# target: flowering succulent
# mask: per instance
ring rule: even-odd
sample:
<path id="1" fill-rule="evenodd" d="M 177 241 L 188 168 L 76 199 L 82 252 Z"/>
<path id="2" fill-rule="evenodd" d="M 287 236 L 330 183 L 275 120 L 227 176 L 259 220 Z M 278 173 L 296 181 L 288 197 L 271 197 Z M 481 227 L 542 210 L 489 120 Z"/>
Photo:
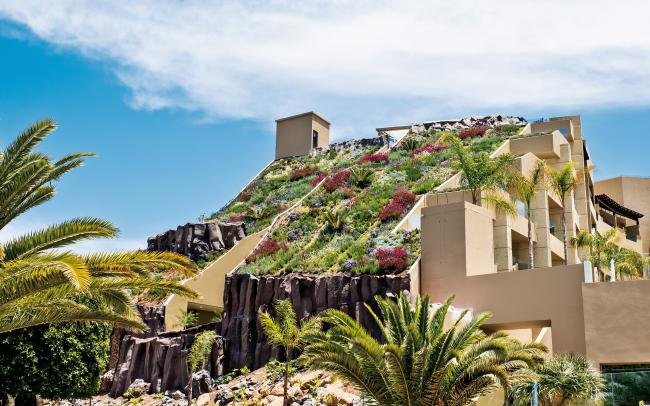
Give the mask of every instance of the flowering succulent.
<path id="1" fill-rule="evenodd" d="M 408 265 L 408 252 L 404 248 L 398 247 L 393 248 L 379 248 L 375 250 L 375 256 L 377 257 L 379 268 L 383 270 L 398 271 L 402 271 L 406 269 Z"/>
<path id="2" fill-rule="evenodd" d="M 418 155 L 429 154 L 435 151 L 436 151 L 435 146 L 432 144 L 426 144 L 422 146 L 418 148 L 417 148 L 413 151 L 413 155 L 416 156 Z"/>
<path id="3" fill-rule="evenodd" d="M 227 222 L 231 223 L 236 222 L 240 222 L 244 220 L 245 216 L 244 214 L 233 214 L 228 217 Z"/>
<path id="4" fill-rule="evenodd" d="M 311 166 L 313 167 L 306 167 L 297 169 L 292 171 L 289 175 L 289 180 L 297 180 L 309 175 L 310 175 L 317 171 L 317 167 Z"/>
<path id="5" fill-rule="evenodd" d="M 393 195 L 390 202 L 396 203 L 404 207 L 406 207 L 415 202 L 417 196 L 413 193 L 405 189 L 398 189 Z"/>
<path id="6" fill-rule="evenodd" d="M 378 216 L 381 221 L 384 221 L 389 219 L 396 218 L 400 216 L 404 210 L 404 206 L 400 204 L 394 202 L 390 202 L 390 203 L 383 207 Z"/>
<path id="7" fill-rule="evenodd" d="M 293 212 L 289 214 L 288 217 L 289 220 L 294 221 L 300 219 L 300 213 L 297 213 Z"/>
<path id="8" fill-rule="evenodd" d="M 480 126 L 478 127 L 473 127 L 460 131 L 458 135 L 459 135 L 460 138 L 467 138 L 481 136 L 485 134 L 485 133 L 488 129 L 488 127 L 484 126 Z"/>
<path id="9" fill-rule="evenodd" d="M 371 237 L 376 237 L 378 235 L 379 231 L 379 229 L 377 228 L 374 229 L 369 232 L 369 233 Z"/>
<path id="10" fill-rule="evenodd" d="M 288 232 L 287 235 L 289 241 L 293 241 L 297 240 L 301 238 L 301 230 L 299 229 L 293 229 Z"/>
<path id="11" fill-rule="evenodd" d="M 255 248 L 251 254 L 247 259 L 247 262 L 253 262 L 258 259 L 264 257 L 271 255 L 281 250 L 287 251 L 288 247 L 286 243 L 276 241 L 268 239 L 263 241 Z"/>
<path id="12" fill-rule="evenodd" d="M 314 187 L 318 185 L 321 181 L 327 177 L 327 173 L 322 173 L 315 177 L 310 183 L 311 186 Z"/>
<path id="13" fill-rule="evenodd" d="M 342 266 L 342 269 L 345 271 L 351 271 L 356 265 L 357 264 L 355 260 L 354 259 L 350 259 L 346 261 L 345 262 Z"/>
<path id="14" fill-rule="evenodd" d="M 402 241 L 406 243 L 407 242 L 409 242 L 412 232 L 408 230 L 404 230 L 402 234 Z"/>
<path id="15" fill-rule="evenodd" d="M 342 170 L 335 173 L 330 176 L 324 181 L 323 186 L 328 192 L 332 192 L 342 186 L 346 183 L 350 176 L 350 171 L 346 169 L 347 170 Z"/>
<path id="16" fill-rule="evenodd" d="M 433 145 L 433 150 L 437 152 L 447 149 L 447 146 L 439 140 L 437 140 Z"/>
<path id="17" fill-rule="evenodd" d="M 388 154 L 384 153 L 377 153 L 375 154 L 367 154 L 361 157 L 361 158 L 358 163 L 369 163 L 384 162 L 388 162 L 389 158 Z"/>

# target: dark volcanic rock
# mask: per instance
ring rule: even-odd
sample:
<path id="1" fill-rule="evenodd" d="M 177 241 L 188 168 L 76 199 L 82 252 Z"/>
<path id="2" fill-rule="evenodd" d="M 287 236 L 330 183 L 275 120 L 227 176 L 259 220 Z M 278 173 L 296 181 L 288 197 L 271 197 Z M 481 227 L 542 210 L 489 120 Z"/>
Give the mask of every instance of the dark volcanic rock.
<path id="1" fill-rule="evenodd" d="M 102 389 L 109 392 L 109 395 L 114 397 L 122 395 L 134 381 L 139 379 L 150 384 L 149 392 L 154 393 L 166 391 L 185 390 L 189 382 L 189 373 L 187 367 L 187 354 L 198 333 L 209 330 L 219 331 L 221 323 L 210 323 L 205 325 L 175 332 L 161 333 L 155 336 L 142 338 L 127 335 L 122 338 L 119 353 L 119 357 L 116 367 L 103 376 Z M 219 336 L 214 345 L 205 368 L 209 376 L 203 377 L 196 383 L 196 389 L 193 394 L 197 396 L 205 392 L 207 378 L 223 375 L 224 340 Z"/>
<path id="2" fill-rule="evenodd" d="M 247 365 L 251 370 L 261 367 L 271 358 L 281 359 L 283 355 L 276 349 L 272 349 L 266 342 L 257 319 L 257 315 L 259 310 L 272 312 L 272 303 L 276 300 L 289 298 L 299 318 L 303 318 L 317 314 L 328 308 L 339 309 L 357 320 L 376 337 L 380 338 L 380 331 L 363 303 L 368 303 L 374 311 L 378 311 L 374 295 L 387 296 L 395 295 L 410 288 L 410 279 L 408 275 L 367 275 L 355 276 L 342 274 L 317 276 L 296 275 L 280 276 L 253 276 L 249 274 L 233 274 L 226 278 L 224 293 L 224 309 L 221 333 L 228 343 L 228 349 L 224 361 L 224 370 L 227 371 Z"/>
<path id="3" fill-rule="evenodd" d="M 231 248 L 239 241 L 246 236 L 244 223 L 240 222 L 230 223 L 219 223 L 211 222 L 193 224 L 189 223 L 183 226 L 179 226 L 176 230 L 169 230 L 161 234 L 148 238 L 147 242 L 149 251 L 167 251 L 176 252 L 190 257 L 194 260 L 203 259 L 213 252 Z"/>
<path id="4" fill-rule="evenodd" d="M 147 330 L 141 334 L 131 334 L 132 336 L 141 338 L 152 337 L 160 333 L 164 330 L 165 316 L 165 311 L 164 306 L 149 306 L 137 304 L 136 307 L 144 324 L 147 326 Z M 125 329 L 115 328 L 111 334 L 110 343 L 109 369 L 114 369 L 118 361 L 119 351 L 122 340 L 128 334 Z"/>

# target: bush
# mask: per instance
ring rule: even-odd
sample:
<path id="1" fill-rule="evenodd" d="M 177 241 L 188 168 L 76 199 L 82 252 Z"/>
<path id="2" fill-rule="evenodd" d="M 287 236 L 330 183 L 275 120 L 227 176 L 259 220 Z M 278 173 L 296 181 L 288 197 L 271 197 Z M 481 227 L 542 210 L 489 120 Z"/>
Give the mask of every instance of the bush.
<path id="1" fill-rule="evenodd" d="M 68 323 L 54 326 L 42 326 L 0 335 L 0 394 L 9 394 L 17 398 L 17 404 L 30 399 L 37 395 L 50 400 L 71 399 L 82 399 L 98 393 L 100 382 L 100 374 L 104 372 L 108 360 L 109 340 L 112 329 L 110 325 L 95 323 Z"/>
<path id="2" fill-rule="evenodd" d="M 362 157 L 359 161 L 359 163 L 371 163 L 384 162 L 388 162 L 389 160 L 388 154 L 384 153 L 378 153 L 376 154 L 367 154 Z"/>
<path id="3" fill-rule="evenodd" d="M 381 221 L 386 221 L 386 220 L 400 217 L 404 210 L 404 206 L 393 202 L 392 202 L 383 207 L 378 216 Z"/>
<path id="4" fill-rule="evenodd" d="M 425 154 L 429 154 L 435 151 L 435 148 L 433 144 L 426 144 L 414 150 L 413 153 L 414 156 Z"/>
<path id="5" fill-rule="evenodd" d="M 417 197 L 415 194 L 405 189 L 398 189 L 393 195 L 391 199 L 392 202 L 400 205 L 405 208 L 414 203 Z"/>
<path id="6" fill-rule="evenodd" d="M 244 221 L 245 217 L 245 215 L 243 214 L 233 214 L 228 217 L 227 222 L 231 223 L 234 222 L 240 222 Z"/>
<path id="7" fill-rule="evenodd" d="M 488 127 L 484 126 L 477 126 L 479 127 L 474 127 L 463 130 L 460 131 L 458 135 L 461 139 L 475 137 L 484 135 L 485 133 L 488 129 Z"/>
<path id="8" fill-rule="evenodd" d="M 351 174 L 349 170 L 342 170 L 328 177 L 323 184 L 323 186 L 328 192 L 332 192 L 345 184 L 349 178 Z"/>
<path id="9" fill-rule="evenodd" d="M 315 177 L 310 183 L 310 184 L 312 187 L 316 187 L 321 181 L 327 177 L 327 173 L 322 173 Z"/>
<path id="10" fill-rule="evenodd" d="M 430 178 L 423 178 L 418 181 L 411 189 L 412 192 L 419 195 L 432 191 L 433 189 L 441 184 L 440 179 L 428 177 Z"/>
<path id="11" fill-rule="evenodd" d="M 408 265 L 408 252 L 404 248 L 398 247 L 393 248 L 379 248 L 375 250 L 375 255 L 378 260 L 378 265 L 381 270 L 394 271 L 402 271 L 406 269 Z"/>
<path id="12" fill-rule="evenodd" d="M 265 257 L 273 254 L 281 250 L 286 251 L 289 247 L 284 243 L 268 239 L 263 241 L 255 248 L 251 254 L 247 259 L 247 262 L 253 262 L 259 258 Z"/>

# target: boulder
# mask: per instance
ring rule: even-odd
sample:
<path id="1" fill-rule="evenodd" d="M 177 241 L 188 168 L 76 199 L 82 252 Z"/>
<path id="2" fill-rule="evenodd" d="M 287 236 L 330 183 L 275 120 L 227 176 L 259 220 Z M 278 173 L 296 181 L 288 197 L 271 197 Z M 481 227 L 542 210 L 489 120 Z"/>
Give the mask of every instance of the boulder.
<path id="1" fill-rule="evenodd" d="M 211 401 L 211 397 L 209 393 L 204 393 L 199 396 L 198 397 L 196 401 L 195 406 L 211 406 L 213 402 Z"/>

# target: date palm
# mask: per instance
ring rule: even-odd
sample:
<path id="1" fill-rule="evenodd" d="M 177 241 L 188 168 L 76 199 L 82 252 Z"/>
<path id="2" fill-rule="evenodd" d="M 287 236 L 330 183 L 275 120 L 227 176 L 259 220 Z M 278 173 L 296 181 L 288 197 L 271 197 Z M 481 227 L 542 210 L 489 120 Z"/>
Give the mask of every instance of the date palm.
<path id="1" fill-rule="evenodd" d="M 315 318 L 307 318 L 298 323 L 296 314 L 289 300 L 279 300 L 274 303 L 275 318 L 265 312 L 260 312 L 258 318 L 263 332 L 271 346 L 283 348 L 285 354 L 284 371 L 284 388 L 283 392 L 284 406 L 289 404 L 287 396 L 289 368 L 289 358 L 293 350 L 301 350 L 307 342 L 307 338 L 315 334 L 320 331 L 321 325 L 319 319 Z"/>
<path id="2" fill-rule="evenodd" d="M 586 404 L 587 400 L 602 398 L 602 392 L 605 388 L 603 377 L 599 371 L 593 367 L 585 357 L 574 354 L 559 354 L 534 369 L 537 375 L 538 399 L 540 406 L 563 406 L 571 404 Z M 532 382 L 520 382 L 515 385 L 513 393 L 515 399 L 514 404 L 520 406 L 531 405 Z"/>
<path id="3" fill-rule="evenodd" d="M 514 174 L 509 181 L 511 192 L 524 203 L 525 207 L 527 221 L 528 253 L 530 268 L 534 269 L 534 246 L 532 238 L 532 204 L 540 188 L 544 188 L 546 184 L 546 166 L 543 160 L 538 160 L 535 165 L 528 174 Z"/>
<path id="4" fill-rule="evenodd" d="M 73 244 L 95 238 L 111 238 L 117 235 L 117 228 L 109 222 L 100 219 L 86 217 L 74 219 L 0 242 L 0 333 L 43 324 L 76 321 L 105 321 L 136 330 L 145 328 L 132 303 L 133 295 L 154 288 L 164 292 L 195 296 L 194 292 L 178 283 L 151 278 L 150 269 L 171 268 L 188 277 L 196 272 L 196 267 L 189 259 L 170 253 L 160 253 L 139 251 L 129 252 L 99 253 L 80 255 L 66 249 Z M 23 132 L 0 153 L 0 230 L 23 213 L 51 199 L 55 191 L 54 183 L 71 170 L 82 165 L 85 157 L 93 154 L 72 154 L 56 160 L 33 150 L 46 136 L 56 129 L 56 125 L 51 119 L 38 122 Z M 88 298 L 95 304 L 92 308 L 84 305 Z"/>
<path id="5" fill-rule="evenodd" d="M 408 295 L 402 292 L 395 302 L 377 297 L 381 318 L 367 306 L 380 327 L 383 343 L 377 340 L 347 314 L 335 309 L 327 310 L 320 314 L 321 321 L 333 327 L 312 337 L 302 356 L 313 368 L 326 370 L 349 382 L 363 392 L 377 405 L 435 406 L 440 405 L 466 405 L 500 387 L 508 393 L 514 381 L 528 378 L 527 371 L 541 362 L 545 348 L 540 344 L 523 344 L 503 333 L 487 334 L 480 328 L 491 315 L 483 313 L 466 320 L 467 310 L 454 320 L 449 328 L 444 327 L 453 298 L 449 299 L 435 311 L 431 309 L 428 298 L 417 297 L 414 308 L 410 307 Z"/>
<path id="6" fill-rule="evenodd" d="M 571 245 L 576 248 L 588 248 L 589 254 L 584 259 L 589 259 L 601 272 L 605 272 L 608 267 L 609 259 L 609 255 L 615 247 L 616 242 L 620 239 L 620 234 L 616 228 L 611 228 L 606 232 L 601 234 L 584 230 L 580 231 L 576 236 L 571 238 L 570 241 Z"/>
<path id="7" fill-rule="evenodd" d="M 485 152 L 474 153 L 469 146 L 464 145 L 458 136 L 447 132 L 441 137 L 441 141 L 447 144 L 452 155 L 452 167 L 460 173 L 460 186 L 470 190 L 472 198 L 472 203 L 477 205 L 483 202 L 487 205 L 494 207 L 497 211 L 512 216 L 516 215 L 517 211 L 512 201 L 499 192 L 506 188 L 508 179 L 514 170 L 514 157 L 508 153 L 492 158 Z"/>
<path id="8" fill-rule="evenodd" d="M 570 162 L 559 169 L 548 167 L 548 175 L 549 185 L 560 199 L 562 206 L 562 215 L 561 219 L 564 251 L 564 265 L 568 264 L 568 249 L 566 211 L 566 201 L 568 197 L 583 180 L 585 175 L 594 169 L 589 167 L 576 171 L 574 162 Z"/>

